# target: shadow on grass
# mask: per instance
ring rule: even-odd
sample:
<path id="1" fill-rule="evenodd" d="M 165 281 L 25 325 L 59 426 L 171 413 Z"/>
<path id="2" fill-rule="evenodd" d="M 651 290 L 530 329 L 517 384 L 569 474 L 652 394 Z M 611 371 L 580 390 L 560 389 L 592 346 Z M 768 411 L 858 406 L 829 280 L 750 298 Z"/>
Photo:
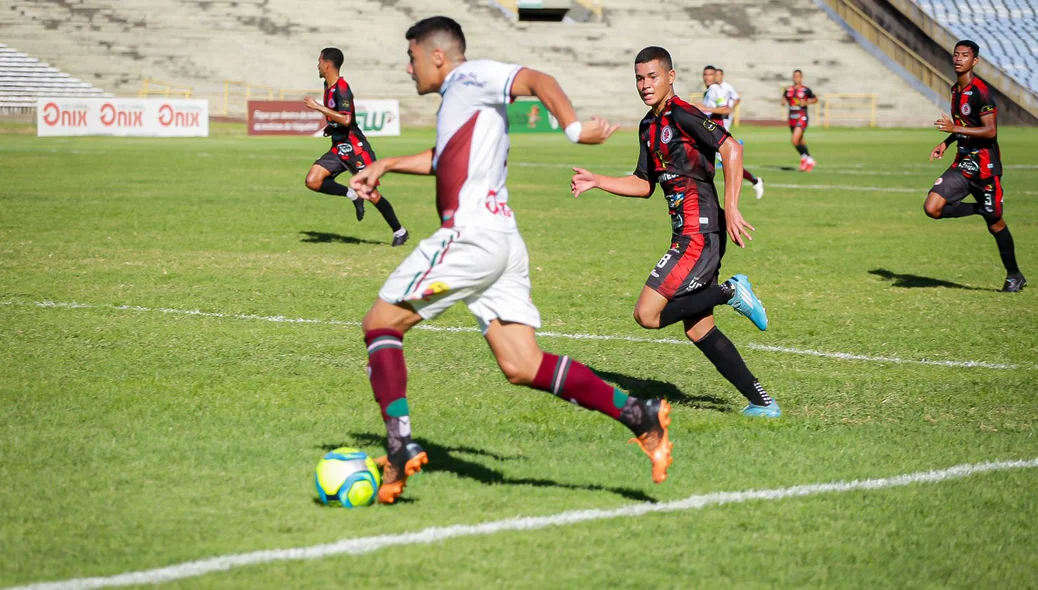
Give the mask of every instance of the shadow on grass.
<path id="1" fill-rule="evenodd" d="M 694 395 L 689 395 L 672 383 L 649 378 L 634 377 L 624 374 L 589 367 L 604 380 L 614 384 L 626 392 L 640 398 L 662 398 L 674 404 L 695 409 L 716 411 L 729 414 L 733 410 L 728 399 L 708 394 Z"/>
<path id="2" fill-rule="evenodd" d="M 542 487 L 550 487 L 577 491 L 608 492 L 637 502 L 656 502 L 656 499 L 640 491 L 628 488 L 602 486 L 593 484 L 586 485 L 568 484 L 541 478 L 518 478 L 510 477 L 499 471 L 467 459 L 462 455 L 473 455 L 503 462 L 521 460 L 521 456 L 505 456 L 472 447 L 460 446 L 444 446 L 423 438 L 413 438 L 429 455 L 429 464 L 423 468 L 424 473 L 447 472 L 459 477 L 476 481 L 485 485 L 512 485 Z M 375 446 L 386 447 L 386 436 L 369 433 L 349 433 L 349 442 L 321 445 L 319 448 L 327 452 L 343 446 Z M 577 452 L 573 452 L 573 461 L 582 460 Z M 649 470 L 646 462 L 646 477 Z"/>
<path id="3" fill-rule="evenodd" d="M 980 291 L 986 291 L 991 289 L 978 288 L 938 279 L 911 274 L 905 274 L 897 273 L 884 269 L 876 269 L 868 271 L 868 273 L 893 282 L 892 286 L 900 288 L 934 288 L 938 287 Z"/>
<path id="4" fill-rule="evenodd" d="M 385 245 L 387 242 L 379 241 L 374 241 L 342 235 L 334 233 L 313 231 L 300 231 L 303 236 L 300 241 L 303 243 L 332 243 L 355 244 Z"/>

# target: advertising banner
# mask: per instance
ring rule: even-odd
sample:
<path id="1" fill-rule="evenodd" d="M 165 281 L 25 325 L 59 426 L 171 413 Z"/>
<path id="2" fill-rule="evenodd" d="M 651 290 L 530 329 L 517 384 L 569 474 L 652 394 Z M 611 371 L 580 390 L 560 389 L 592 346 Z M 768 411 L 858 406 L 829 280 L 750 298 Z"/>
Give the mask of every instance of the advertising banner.
<path id="1" fill-rule="evenodd" d="M 301 100 L 289 101 L 248 101 L 248 135 L 320 135 L 326 124 L 324 115 L 305 106 Z M 399 102 L 395 100 L 364 100 L 355 100 L 355 110 L 357 123 L 366 136 L 400 136 Z"/>
<path id="2" fill-rule="evenodd" d="M 40 97 L 37 103 L 37 136 L 80 136 L 91 135 L 159 137 L 207 137 L 209 133 L 209 106 L 207 100 L 191 99 L 103 98 L 50 98 Z"/>
<path id="3" fill-rule="evenodd" d="M 539 100 L 517 100 L 507 106 L 507 115 L 509 123 L 509 132 L 514 133 L 542 133 L 560 131 L 558 122 Z"/>

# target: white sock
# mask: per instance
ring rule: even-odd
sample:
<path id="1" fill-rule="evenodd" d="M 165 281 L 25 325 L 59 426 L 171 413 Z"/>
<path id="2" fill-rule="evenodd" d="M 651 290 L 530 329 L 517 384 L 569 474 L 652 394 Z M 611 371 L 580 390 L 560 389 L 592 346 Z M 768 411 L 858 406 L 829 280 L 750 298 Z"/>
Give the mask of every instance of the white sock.
<path id="1" fill-rule="evenodd" d="M 348 193 L 347 197 L 352 201 L 356 201 L 359 197 L 357 193 L 351 188 L 348 188 Z"/>
<path id="2" fill-rule="evenodd" d="M 393 234 L 396 238 L 397 237 L 401 236 L 408 232 L 407 231 L 406 228 L 402 227 Z"/>

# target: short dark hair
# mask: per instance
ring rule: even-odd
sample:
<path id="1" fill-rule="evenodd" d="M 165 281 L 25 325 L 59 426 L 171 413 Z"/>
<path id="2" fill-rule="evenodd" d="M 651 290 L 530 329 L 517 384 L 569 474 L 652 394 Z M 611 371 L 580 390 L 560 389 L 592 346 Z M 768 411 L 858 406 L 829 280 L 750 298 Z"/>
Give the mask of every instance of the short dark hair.
<path id="1" fill-rule="evenodd" d="M 717 68 L 712 65 L 706 65 L 703 69 L 704 72 L 708 70 L 717 70 Z"/>
<path id="2" fill-rule="evenodd" d="M 320 56 L 321 59 L 332 62 L 335 67 L 340 69 L 344 61 L 344 54 L 338 48 L 330 47 L 322 49 Z"/>
<path id="3" fill-rule="evenodd" d="M 413 40 L 417 43 L 421 43 L 434 33 L 443 33 L 459 43 L 462 53 L 466 52 L 466 40 L 460 24 L 451 18 L 443 16 L 436 16 L 423 19 L 412 25 L 405 33 L 405 39 L 409 40 Z"/>
<path id="4" fill-rule="evenodd" d="M 802 76 L 802 71 L 800 69 L 796 69 L 793 71 L 793 75 L 794 74 L 800 73 Z"/>
<path id="5" fill-rule="evenodd" d="M 721 68 L 715 68 L 716 71 L 722 73 L 723 75 L 724 71 L 722 68 Z"/>
<path id="6" fill-rule="evenodd" d="M 980 48 L 978 44 L 974 41 L 967 39 L 959 40 L 955 45 L 953 49 L 960 47 L 964 47 L 969 48 L 972 52 L 974 57 L 978 57 Z"/>
<path id="7" fill-rule="evenodd" d="M 664 48 L 656 46 L 650 46 L 642 49 L 636 56 L 635 61 L 635 65 L 643 63 L 648 63 L 652 61 L 659 61 L 661 65 L 665 70 L 669 71 L 673 69 L 673 64 L 671 54 Z"/>

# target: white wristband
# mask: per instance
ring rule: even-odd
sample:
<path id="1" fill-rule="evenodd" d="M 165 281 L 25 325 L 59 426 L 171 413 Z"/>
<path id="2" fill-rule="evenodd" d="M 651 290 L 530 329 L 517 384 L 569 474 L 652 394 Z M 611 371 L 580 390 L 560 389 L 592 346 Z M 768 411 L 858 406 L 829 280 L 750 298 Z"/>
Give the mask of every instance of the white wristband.
<path id="1" fill-rule="evenodd" d="M 582 125 L 580 121 L 576 121 L 568 125 L 565 129 L 565 134 L 570 141 L 574 143 L 578 143 L 582 130 Z"/>

